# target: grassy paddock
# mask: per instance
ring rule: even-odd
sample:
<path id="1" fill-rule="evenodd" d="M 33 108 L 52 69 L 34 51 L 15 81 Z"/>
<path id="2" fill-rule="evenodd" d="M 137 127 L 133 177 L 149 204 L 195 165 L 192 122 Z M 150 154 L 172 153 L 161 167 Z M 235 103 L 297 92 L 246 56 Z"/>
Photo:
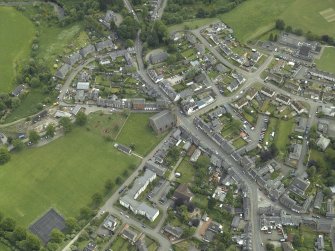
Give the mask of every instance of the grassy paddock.
<path id="1" fill-rule="evenodd" d="M 328 23 L 320 14 L 320 12 L 329 8 L 335 9 L 335 1 L 331 0 L 318 1 L 310 0 L 283 0 L 279 1 L 275 0 L 248 0 L 243 3 L 228 13 L 221 15 L 221 20 L 233 27 L 234 30 L 238 39 L 244 42 L 258 37 L 274 28 L 275 19 L 283 19 L 287 25 L 290 25 L 294 28 L 300 28 L 307 32 L 309 30 L 318 35 L 328 34 L 334 37 L 335 33 L 335 22 Z"/>
<path id="2" fill-rule="evenodd" d="M 286 120 L 280 120 L 278 124 L 277 131 L 275 137 L 275 142 L 274 142 L 279 152 L 279 156 L 282 157 L 284 156 L 286 151 L 287 151 L 287 145 L 289 141 L 288 135 L 292 132 L 294 124 L 294 121 L 292 120 L 284 121 Z"/>
<path id="3" fill-rule="evenodd" d="M 35 30 L 33 24 L 24 16 L 13 8 L 9 7 L 0 7 L 0 67 L 0 92 L 10 92 L 13 88 L 13 81 L 19 67 L 19 62 L 28 58 L 31 47 L 31 43 L 34 35 Z"/>
<path id="4" fill-rule="evenodd" d="M 134 145 L 134 151 L 144 156 L 150 152 L 153 148 L 156 145 L 163 139 L 166 134 L 164 134 L 153 136 L 154 133 L 150 126 L 148 122 L 150 117 L 154 115 L 153 113 L 130 113 L 126 123 L 121 132 L 116 139 L 117 142 L 130 146 L 130 145 Z"/>
<path id="5" fill-rule="evenodd" d="M 121 115 L 105 115 L 99 118 L 100 114 L 92 114 L 86 127 L 76 128 L 69 134 L 41 148 L 34 148 L 12 155 L 10 162 L 0 168 L 0 208 L 5 215 L 15 218 L 20 225 L 27 226 L 51 207 L 55 208 L 66 217 L 75 216 L 79 213 L 79 209 L 89 203 L 94 192 L 103 192 L 104 182 L 108 179 L 115 180 L 117 176 L 122 176 L 123 171 L 139 164 L 140 160 L 136 157 L 126 155 L 116 150 L 111 143 L 104 140 L 104 135 L 100 130 L 116 123 Z M 160 138 L 154 135 L 147 127 L 147 119 L 151 114 L 132 114 L 122 131 L 121 135 L 141 135 L 139 140 L 144 141 L 143 145 L 136 141 L 143 150 L 153 148 Z M 99 127 L 94 126 L 100 121 Z"/>
<path id="6" fill-rule="evenodd" d="M 195 29 L 212 23 L 219 22 L 220 20 L 216 18 L 205 18 L 203 19 L 196 19 L 191 21 L 187 21 L 180 24 L 173 25 L 168 27 L 168 31 L 171 33 L 177 31 L 179 31 L 187 29 Z"/>
<path id="7" fill-rule="evenodd" d="M 323 70 L 329 72 L 335 73 L 335 47 L 326 47 L 323 52 L 321 58 L 318 60 L 316 60 L 316 64 L 318 69 Z"/>

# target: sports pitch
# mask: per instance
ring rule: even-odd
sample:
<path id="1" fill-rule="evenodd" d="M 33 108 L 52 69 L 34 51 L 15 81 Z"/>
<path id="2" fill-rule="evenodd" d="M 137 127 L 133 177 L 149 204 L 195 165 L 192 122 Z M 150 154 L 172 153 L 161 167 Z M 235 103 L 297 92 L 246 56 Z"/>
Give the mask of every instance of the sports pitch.
<path id="1" fill-rule="evenodd" d="M 17 154 L 13 154 L 10 162 L 0 168 L 0 208 L 4 215 L 16 219 L 19 225 L 27 226 L 34 222 L 50 208 L 55 208 L 64 218 L 77 216 L 80 209 L 90 203 L 92 195 L 97 192 L 103 193 L 105 181 L 109 179 L 115 180 L 118 176 L 122 177 L 123 172 L 139 164 L 141 160 L 137 157 L 124 154 L 115 149 L 112 142 L 106 141 L 94 124 L 89 122 L 86 127 L 75 128 L 71 133 L 43 147 L 28 149 Z M 131 118 L 140 123 L 128 126 L 128 121 L 121 131 L 125 134 L 134 135 L 138 132 L 147 131 L 138 138 L 145 144 L 137 143 L 137 147 L 140 152 L 145 152 L 159 142 L 160 138 L 146 130 L 149 114 L 131 114 Z M 110 120 L 100 119 L 101 123 L 114 123 L 113 114 Z M 122 139 L 121 143 L 128 143 Z"/>

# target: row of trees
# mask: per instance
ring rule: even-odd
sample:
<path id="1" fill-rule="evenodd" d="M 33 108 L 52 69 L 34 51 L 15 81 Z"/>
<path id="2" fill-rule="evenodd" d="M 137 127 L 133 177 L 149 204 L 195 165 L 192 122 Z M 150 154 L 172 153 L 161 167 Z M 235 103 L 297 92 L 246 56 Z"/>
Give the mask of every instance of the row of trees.
<path id="1" fill-rule="evenodd" d="M 218 1 L 214 0 L 174 0 L 170 1 L 165 9 L 162 20 L 167 24 L 177 24 L 195 18 L 195 17 L 200 18 L 214 17 L 220 14 L 228 12 L 237 6 L 246 0 L 234 0 L 226 1 L 224 4 L 220 3 L 215 3 Z M 202 6 L 196 9 L 195 10 L 195 6 Z"/>
<path id="2" fill-rule="evenodd" d="M 320 35 L 315 34 L 310 31 L 309 31 L 305 33 L 304 32 L 303 30 L 299 28 L 295 28 L 295 29 L 291 26 L 286 24 L 283 19 L 277 19 L 275 23 L 275 28 L 282 31 L 286 31 L 286 32 L 295 34 L 299 36 L 303 35 L 306 36 L 307 39 L 311 41 L 317 41 L 325 43 L 332 45 L 335 45 L 335 38 L 334 38 L 329 35 L 325 34 L 320 36 Z"/>
<path id="3" fill-rule="evenodd" d="M 6 243 L 14 247 L 19 250 L 26 251 L 36 251 L 40 250 L 41 244 L 38 238 L 34 235 L 30 233 L 25 229 L 19 226 L 16 226 L 16 223 L 14 219 L 6 217 L 5 219 L 2 213 L 0 213 L 0 236 L 4 241 L 5 239 Z"/>

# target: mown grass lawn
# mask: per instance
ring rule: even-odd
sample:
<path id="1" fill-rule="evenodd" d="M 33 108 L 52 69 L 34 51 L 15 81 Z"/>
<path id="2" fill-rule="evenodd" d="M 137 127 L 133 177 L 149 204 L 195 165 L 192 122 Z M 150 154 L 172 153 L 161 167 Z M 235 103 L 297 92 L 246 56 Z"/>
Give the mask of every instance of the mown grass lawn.
<path id="1" fill-rule="evenodd" d="M 112 245 L 111 248 L 112 250 L 127 251 L 134 251 L 136 250 L 135 246 L 133 246 L 126 240 L 119 236 L 114 240 Z"/>
<path id="2" fill-rule="evenodd" d="M 326 47 L 324 50 L 320 59 L 316 61 L 317 68 L 324 71 L 335 73 L 335 47 Z"/>
<path id="3" fill-rule="evenodd" d="M 97 192 L 103 192 L 104 182 L 108 179 L 114 180 L 126 170 L 140 163 L 140 158 L 126 155 L 116 150 L 111 142 L 106 141 L 100 131 L 109 124 L 108 116 L 112 117 L 110 121 L 111 127 L 123 115 L 104 115 L 101 119 L 99 114 L 93 114 L 87 126 L 75 129 L 67 135 L 43 147 L 29 149 L 17 154 L 13 154 L 11 160 L 5 165 L 0 167 L 0 208 L 5 215 L 15 218 L 20 225 L 27 226 L 39 217 L 52 206 L 66 217 L 76 216 L 81 208 L 89 203 L 93 194 Z M 154 147 L 159 141 L 162 136 L 156 137 L 147 125 L 148 117 L 153 114 L 131 114 L 121 134 L 133 136 L 141 135 L 135 142 L 145 151 Z M 97 121 L 101 121 L 99 127 L 95 127 Z M 126 140 L 127 136 L 121 136 Z"/>
<path id="4" fill-rule="evenodd" d="M 280 120 L 278 124 L 274 143 L 277 148 L 279 152 L 279 157 L 283 157 L 284 156 L 286 151 L 287 151 L 287 145 L 289 141 L 289 134 L 292 132 L 294 124 L 294 120 L 291 119 L 291 120 L 284 121 L 286 120 Z"/>
<path id="5" fill-rule="evenodd" d="M 247 142 L 241 138 L 239 138 L 237 139 L 232 142 L 233 146 L 237 149 L 239 149 L 245 146 L 246 144 L 247 146 Z"/>
<path id="6" fill-rule="evenodd" d="M 153 113 L 130 113 L 126 123 L 121 132 L 116 139 L 116 142 L 129 146 L 134 144 L 134 151 L 144 156 L 148 154 L 154 147 L 156 145 L 163 139 L 166 134 L 155 135 L 152 129 L 149 125 L 149 118 L 155 114 Z"/>
<path id="7" fill-rule="evenodd" d="M 184 183 L 191 183 L 195 174 L 195 169 L 191 163 L 186 157 L 180 164 L 177 169 L 176 172 L 182 173 L 180 178 L 177 178 L 177 181 L 183 184 Z"/>
<path id="8" fill-rule="evenodd" d="M 21 13 L 10 7 L 0 7 L 0 92 L 10 92 L 14 88 L 13 81 L 16 75 L 19 68 L 19 63 L 23 60 L 27 59 L 31 48 L 31 44 L 35 31 L 34 25 Z"/>

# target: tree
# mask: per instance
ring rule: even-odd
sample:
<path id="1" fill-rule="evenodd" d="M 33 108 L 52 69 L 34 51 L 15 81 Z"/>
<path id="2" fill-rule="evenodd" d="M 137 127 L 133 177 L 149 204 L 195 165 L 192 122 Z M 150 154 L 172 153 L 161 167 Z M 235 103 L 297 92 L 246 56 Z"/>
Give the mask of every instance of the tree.
<path id="1" fill-rule="evenodd" d="M 40 250 L 41 242 L 40 244 L 40 240 L 35 236 L 36 235 L 30 234 L 28 232 L 26 240 L 23 242 L 21 246 L 24 251 L 36 251 Z"/>
<path id="2" fill-rule="evenodd" d="M 83 112 L 79 111 L 81 112 L 77 112 L 79 113 L 77 114 L 75 123 L 80 126 L 84 126 L 87 122 L 87 115 Z"/>
<path id="3" fill-rule="evenodd" d="M 65 236 L 64 235 L 59 229 L 55 228 L 52 231 L 50 237 L 51 235 L 51 242 L 57 243 L 61 243 L 64 239 Z"/>
<path id="4" fill-rule="evenodd" d="M 275 24 L 275 28 L 279 30 L 284 30 L 285 28 L 285 22 L 283 20 L 279 19 L 277 19 Z"/>
<path id="5" fill-rule="evenodd" d="M 104 187 L 105 188 L 105 192 L 108 193 L 111 191 L 112 191 L 113 187 L 113 183 L 111 179 L 107 179 L 109 180 L 106 180 Z"/>
<path id="6" fill-rule="evenodd" d="M 63 130 L 65 134 L 71 132 L 73 127 L 73 125 L 70 119 L 71 118 L 64 117 L 60 119 L 60 123 L 63 128 Z"/>
<path id="7" fill-rule="evenodd" d="M 5 147 L 1 147 L 0 150 L 0 165 L 2 165 L 9 161 L 11 156 L 10 155 L 10 154 L 7 148 Z"/>
<path id="8" fill-rule="evenodd" d="M 269 41 L 273 41 L 274 40 L 273 35 L 273 33 L 270 33 L 269 37 Z"/>
<path id="9" fill-rule="evenodd" d="M 13 232 L 15 228 L 16 223 L 14 219 L 10 218 L 5 218 L 0 224 L 0 229 L 7 232 Z"/>
<path id="10" fill-rule="evenodd" d="M 71 233 L 72 231 L 77 229 L 78 225 L 77 220 L 75 218 L 71 217 L 69 219 L 68 217 L 65 221 L 66 228 L 67 232 Z"/>
<path id="11" fill-rule="evenodd" d="M 47 128 L 46 126 L 46 131 L 45 135 L 50 137 L 54 137 L 55 133 L 55 126 L 52 124 L 48 124 Z"/>
<path id="12" fill-rule="evenodd" d="M 14 139 L 12 143 L 14 147 L 15 150 L 20 151 L 24 148 L 24 143 L 19 139 Z"/>
<path id="13" fill-rule="evenodd" d="M 34 130 L 31 130 L 29 133 L 29 141 L 35 144 L 39 141 L 40 137 L 38 133 Z"/>
<path id="14" fill-rule="evenodd" d="M 87 207 L 84 207 L 80 209 L 80 214 L 79 218 L 81 219 L 85 219 L 86 220 L 92 217 L 94 212 L 91 209 Z"/>
<path id="15" fill-rule="evenodd" d="M 292 33 L 293 30 L 291 26 L 287 26 L 285 30 L 287 33 Z"/>
<path id="16" fill-rule="evenodd" d="M 97 207 L 102 203 L 103 199 L 101 194 L 99 193 L 95 193 L 94 195 L 93 193 L 92 200 L 92 205 L 93 207 Z"/>
<path id="17" fill-rule="evenodd" d="M 120 176 L 118 176 L 115 181 L 117 185 L 120 185 L 122 182 L 122 180 Z"/>
<path id="18" fill-rule="evenodd" d="M 294 235 L 292 245 L 293 243 L 294 248 L 300 248 L 302 245 L 302 243 L 300 235 Z"/>
<path id="19" fill-rule="evenodd" d="M 274 245 L 270 243 L 267 243 L 266 246 L 266 251 L 274 251 L 275 249 Z"/>
<path id="20" fill-rule="evenodd" d="M 213 199 L 212 196 L 209 200 L 208 198 L 208 209 L 213 209 L 215 207 L 216 203 L 215 199 Z"/>
<path id="21" fill-rule="evenodd" d="M 27 232 L 25 228 L 21 227 L 16 227 L 14 231 L 13 232 L 11 239 L 14 241 L 12 242 L 18 242 L 26 239 L 27 235 Z"/>

